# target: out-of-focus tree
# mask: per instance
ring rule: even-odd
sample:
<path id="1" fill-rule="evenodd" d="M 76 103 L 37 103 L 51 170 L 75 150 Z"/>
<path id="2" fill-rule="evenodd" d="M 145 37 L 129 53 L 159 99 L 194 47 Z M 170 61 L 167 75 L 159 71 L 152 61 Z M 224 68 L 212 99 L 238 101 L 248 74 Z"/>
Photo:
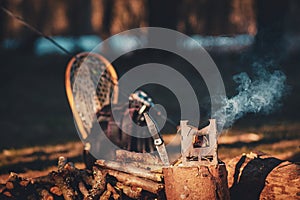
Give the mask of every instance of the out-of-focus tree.
<path id="1" fill-rule="evenodd" d="M 73 1 L 75 0 L 69 0 L 67 8 L 68 10 L 69 27 L 70 35 L 74 36 L 78 36 L 84 34 L 90 34 L 92 33 L 91 20 L 91 0 L 79 0 Z"/>
<path id="2" fill-rule="evenodd" d="M 251 35 L 255 35 L 257 30 L 256 29 L 256 20 L 255 5 L 255 1 L 253 0 L 232 0 L 231 3 L 231 11 L 229 15 L 229 20 L 231 25 L 232 33 L 247 33 Z"/>
<path id="3" fill-rule="evenodd" d="M 177 29 L 178 19 L 179 16 L 178 13 L 181 0 L 163 0 L 165 1 L 157 0 L 148 0 L 148 18 L 149 26 L 158 27 L 162 27 L 171 29 L 175 30 Z"/>
<path id="4" fill-rule="evenodd" d="M 280 0 L 256 0 L 257 29 L 257 33 L 255 39 L 255 47 L 254 49 L 256 54 L 260 57 L 269 57 L 273 59 L 278 58 L 281 54 L 284 42 L 283 39 L 286 28 L 285 25 L 285 21 L 287 14 L 289 6 L 289 0 L 284 1 Z"/>
<path id="5" fill-rule="evenodd" d="M 206 0 L 205 19 L 205 25 L 204 34 L 209 35 L 229 34 L 228 33 L 229 20 L 230 8 L 230 4 L 231 0 L 208 0 L 207 2 Z"/>
<path id="6" fill-rule="evenodd" d="M 105 38 L 109 36 L 110 36 L 111 32 L 111 28 L 113 17 L 113 9 L 115 4 L 115 0 L 104 0 L 102 1 L 103 9 L 102 27 L 101 31 Z"/>
<path id="7" fill-rule="evenodd" d="M 43 30 L 44 27 L 46 23 L 45 22 L 47 19 L 48 14 L 47 13 L 48 10 L 47 1 L 27 0 L 22 2 L 21 6 L 22 10 L 22 15 L 26 22 L 32 26 L 37 28 L 39 30 Z M 21 40 L 20 49 L 20 50 L 25 52 L 28 53 L 32 53 L 34 50 L 34 44 L 39 35 L 31 30 L 24 26 L 22 26 L 22 32 L 20 40 Z"/>
<path id="8" fill-rule="evenodd" d="M 256 30 L 255 23 L 254 0 L 190 0 L 186 0 L 181 3 L 179 11 L 180 15 L 179 17 L 178 30 L 183 32 L 189 35 L 196 34 L 212 35 L 235 34 L 247 33 L 254 34 Z"/>
<path id="9" fill-rule="evenodd" d="M 0 43 L 2 43 L 4 39 L 5 35 L 4 31 L 6 26 L 7 19 L 5 18 L 7 17 L 5 13 L 1 10 L 0 13 Z M 0 2 L 0 6 L 6 8 L 7 6 L 7 0 L 3 0 Z"/>
<path id="10" fill-rule="evenodd" d="M 115 3 L 113 9 L 113 16 L 111 26 L 111 34 L 114 34 L 130 29 L 142 27 L 147 25 L 146 20 L 147 22 L 147 12 L 145 0 L 115 0 Z"/>

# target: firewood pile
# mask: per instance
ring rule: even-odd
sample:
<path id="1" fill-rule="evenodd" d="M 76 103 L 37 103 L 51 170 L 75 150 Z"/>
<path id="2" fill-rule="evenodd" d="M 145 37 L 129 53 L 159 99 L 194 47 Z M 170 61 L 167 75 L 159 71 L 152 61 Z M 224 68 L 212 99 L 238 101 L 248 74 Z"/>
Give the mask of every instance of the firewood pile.
<path id="1" fill-rule="evenodd" d="M 114 161 L 102 160 L 97 160 L 92 170 L 82 169 L 77 169 L 71 162 L 67 162 L 66 158 L 60 157 L 58 163 L 58 169 L 45 176 L 34 178 L 24 178 L 15 173 L 11 173 L 8 180 L 5 184 L 0 185 L 0 199 L 47 199 L 45 200 L 58 199 L 123 199 L 127 200 L 134 199 L 166 199 L 165 190 L 176 184 L 186 183 L 184 180 L 176 180 L 168 185 L 167 181 L 163 179 L 162 164 L 159 158 L 150 154 L 133 153 L 128 151 L 118 150 Z M 268 155 L 262 154 L 251 153 L 238 156 L 227 162 L 227 166 L 225 170 L 226 174 L 228 173 L 228 185 L 231 199 L 299 199 L 300 177 L 300 164 L 280 160 Z M 198 171 L 199 175 L 195 187 L 200 182 L 206 180 L 204 188 L 199 188 L 199 191 L 209 189 L 211 180 L 218 180 L 209 178 L 209 173 L 214 174 L 214 171 L 219 172 L 219 168 L 206 168 L 210 170 L 201 170 L 205 166 L 201 166 Z M 169 168 L 164 168 L 164 171 L 169 170 L 176 172 L 178 164 Z M 196 199 L 208 199 L 203 194 Z M 188 179 L 189 175 L 178 179 Z M 219 187 L 215 192 L 222 192 Z M 220 178 L 226 178 L 227 176 L 223 177 L 221 172 Z M 167 199 L 174 199 L 172 196 Z M 164 174 L 166 179 L 168 174 Z M 175 173 L 174 177 L 179 176 Z M 190 168 L 187 170 L 196 170 Z M 227 186 L 227 180 L 225 182 Z"/>
<path id="2" fill-rule="evenodd" d="M 116 161 L 98 160 L 92 170 L 77 169 L 72 162 L 67 162 L 66 158 L 60 156 L 58 163 L 58 170 L 51 172 L 45 176 L 34 178 L 24 178 L 15 173 L 11 173 L 7 182 L 0 186 L 0 199 L 45 199 L 49 200 L 54 199 L 99 199 L 103 200 L 108 199 L 165 199 L 162 169 L 162 165 L 158 157 L 148 154 L 131 153 L 121 150 L 116 152 Z"/>

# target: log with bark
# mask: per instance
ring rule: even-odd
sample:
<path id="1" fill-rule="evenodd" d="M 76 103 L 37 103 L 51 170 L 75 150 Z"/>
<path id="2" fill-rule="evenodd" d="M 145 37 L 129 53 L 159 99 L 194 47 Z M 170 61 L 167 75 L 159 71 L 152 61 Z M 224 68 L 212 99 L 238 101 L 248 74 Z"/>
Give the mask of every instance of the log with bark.
<path id="1" fill-rule="evenodd" d="M 202 200 L 210 199 L 221 200 L 230 200 L 227 179 L 227 173 L 226 168 L 224 162 L 216 165 L 200 166 L 177 166 L 165 168 L 163 170 L 165 181 L 165 185 L 166 195 L 169 200 L 186 199 L 191 200 L 195 199 Z"/>
<path id="2" fill-rule="evenodd" d="M 292 162 L 280 160 L 269 155 L 259 152 L 254 153 L 252 152 L 249 154 L 244 154 L 231 160 L 227 163 L 228 177 L 228 181 L 231 197 L 232 200 L 239 199 L 249 200 L 256 199 L 266 199 L 270 200 L 277 199 L 300 199 L 300 165 Z"/>

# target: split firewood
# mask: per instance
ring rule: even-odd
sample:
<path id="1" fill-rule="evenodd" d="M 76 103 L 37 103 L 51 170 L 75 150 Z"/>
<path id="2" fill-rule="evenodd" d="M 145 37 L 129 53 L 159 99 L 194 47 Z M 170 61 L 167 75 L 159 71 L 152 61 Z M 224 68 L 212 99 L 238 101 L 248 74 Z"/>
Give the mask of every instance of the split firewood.
<path id="1" fill-rule="evenodd" d="M 11 196 L 12 198 L 12 195 L 10 191 L 4 191 L 2 194 L 5 196 L 10 198 Z"/>
<path id="2" fill-rule="evenodd" d="M 118 194 L 117 193 L 114 187 L 109 183 L 107 183 L 106 187 L 108 191 L 109 191 L 114 194 Z"/>
<path id="3" fill-rule="evenodd" d="M 141 197 L 142 192 L 142 188 L 141 187 L 129 186 L 122 184 L 124 183 L 117 182 L 116 187 L 120 188 L 124 194 L 131 198 L 136 199 L 140 199 Z"/>
<path id="4" fill-rule="evenodd" d="M 78 170 L 78 172 L 79 174 L 77 175 L 81 177 L 83 182 L 87 185 L 91 185 L 91 187 L 94 183 L 94 180 L 92 172 L 91 172 L 87 170 L 83 170 L 82 169 Z"/>
<path id="5" fill-rule="evenodd" d="M 53 178 L 54 179 L 56 184 L 60 189 L 62 192 L 63 196 L 65 200 L 69 200 L 76 199 L 76 195 L 74 190 L 69 184 L 68 185 L 69 181 L 65 181 L 61 174 L 58 174 L 58 173 L 54 175 Z"/>
<path id="6" fill-rule="evenodd" d="M 0 184 L 0 193 L 2 193 L 6 187 L 6 184 Z"/>
<path id="7" fill-rule="evenodd" d="M 134 176 L 133 176 L 129 174 L 113 170 L 108 169 L 107 171 L 109 175 L 113 176 L 114 177 L 120 182 L 124 183 L 125 185 L 134 186 L 142 188 L 145 190 L 155 194 L 158 194 L 164 187 L 164 185 L 150 180 L 148 180 Z"/>
<path id="8" fill-rule="evenodd" d="M 56 195 L 57 196 L 61 196 L 62 194 L 62 192 L 58 186 L 54 186 L 50 188 L 50 191 L 51 193 Z"/>
<path id="9" fill-rule="evenodd" d="M 19 184 L 20 186 L 24 187 L 29 186 L 27 185 L 31 182 L 30 181 L 29 179 L 24 179 L 20 181 Z"/>
<path id="10" fill-rule="evenodd" d="M 10 181 L 6 182 L 6 187 L 5 185 L 6 189 L 10 190 L 14 189 L 14 183 Z"/>
<path id="11" fill-rule="evenodd" d="M 109 183 L 107 183 L 106 187 L 107 191 L 110 191 L 111 193 L 111 197 L 115 200 L 121 199 L 120 198 L 120 194 L 118 194 L 118 193 L 114 187 Z"/>
<path id="12" fill-rule="evenodd" d="M 100 196 L 103 192 L 105 190 L 106 182 L 106 176 L 107 172 L 103 170 L 102 171 L 96 167 L 93 167 L 93 171 L 94 179 L 93 183 L 92 188 L 89 192 L 88 198 L 89 197 L 91 199 L 95 199 L 95 198 Z"/>
<path id="13" fill-rule="evenodd" d="M 57 173 L 53 171 L 48 174 L 44 176 L 34 178 L 30 179 L 29 179 L 31 184 L 36 184 L 45 185 L 43 184 L 55 185 L 55 180 L 53 178 L 54 174 L 55 174 Z"/>
<path id="14" fill-rule="evenodd" d="M 88 198 L 89 193 L 88 190 L 83 182 L 79 182 L 78 185 L 78 187 L 84 198 L 84 199 Z"/>
<path id="15" fill-rule="evenodd" d="M 54 200 L 54 198 L 46 189 L 42 189 L 39 194 L 41 199 L 44 200 Z"/>
<path id="16" fill-rule="evenodd" d="M 132 165 L 128 163 L 124 164 L 119 162 L 109 161 L 102 160 L 98 160 L 97 159 L 96 164 L 102 167 L 115 170 L 120 171 L 131 174 L 134 176 L 136 176 L 152 180 L 158 182 L 162 182 L 163 175 L 158 173 L 152 173 L 151 171 L 143 169 L 133 166 Z"/>
<path id="17" fill-rule="evenodd" d="M 101 195 L 100 200 L 108 200 L 110 198 L 111 194 L 111 192 L 107 190 Z"/>
<path id="18" fill-rule="evenodd" d="M 122 162 L 136 162 L 146 164 L 159 166 L 163 166 L 163 164 L 160 158 L 159 157 L 149 153 L 140 153 L 132 152 L 124 150 L 116 150 L 116 160 Z"/>
<path id="19" fill-rule="evenodd" d="M 112 197 L 114 200 L 119 200 L 120 199 L 120 195 L 118 194 L 113 194 Z"/>

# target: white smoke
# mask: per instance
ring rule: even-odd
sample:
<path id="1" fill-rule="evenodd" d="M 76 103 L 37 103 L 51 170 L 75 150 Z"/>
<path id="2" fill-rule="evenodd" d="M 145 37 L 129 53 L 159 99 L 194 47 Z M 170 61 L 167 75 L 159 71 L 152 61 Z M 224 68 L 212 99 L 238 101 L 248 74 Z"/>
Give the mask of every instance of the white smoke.
<path id="1" fill-rule="evenodd" d="M 243 72 L 234 76 L 233 75 L 233 79 L 238 85 L 237 90 L 238 94 L 230 98 L 225 97 L 222 102 L 224 106 L 214 114 L 214 118 L 216 118 L 219 126 L 230 127 L 234 122 L 242 117 L 248 113 L 261 113 L 268 114 L 272 112 L 280 106 L 280 101 L 285 93 L 287 88 L 285 83 L 286 79 L 285 75 L 282 71 L 276 70 L 272 72 L 265 67 L 260 64 L 255 64 L 254 69 L 254 75 L 252 80 L 247 73 Z"/>

